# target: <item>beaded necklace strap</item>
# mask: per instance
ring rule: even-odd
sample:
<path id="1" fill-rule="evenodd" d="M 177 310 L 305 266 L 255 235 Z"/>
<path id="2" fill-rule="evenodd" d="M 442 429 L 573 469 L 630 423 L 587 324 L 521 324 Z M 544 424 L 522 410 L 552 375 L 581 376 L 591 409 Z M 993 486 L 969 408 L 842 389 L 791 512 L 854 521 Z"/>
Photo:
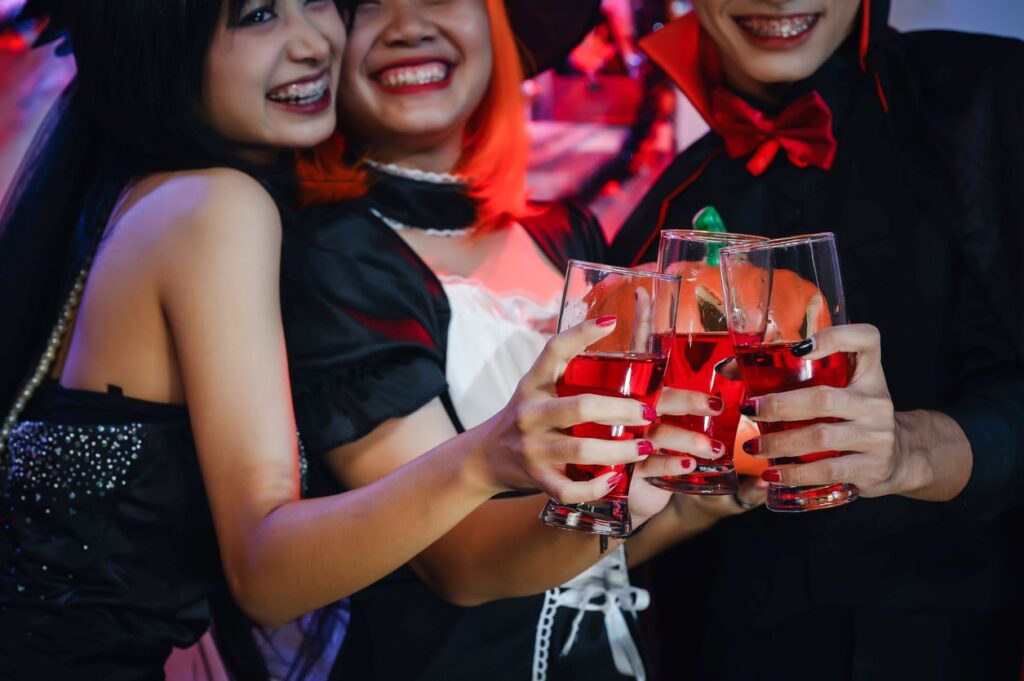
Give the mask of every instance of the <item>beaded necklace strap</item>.
<path id="1" fill-rule="evenodd" d="M 444 229 L 432 228 L 424 228 L 406 224 L 385 215 L 375 208 L 370 208 L 370 213 L 395 231 L 402 231 L 407 230 L 421 232 L 429 236 L 452 237 L 460 237 L 473 235 L 477 229 L 475 226 L 460 228 Z"/>
<path id="2" fill-rule="evenodd" d="M 385 163 L 366 158 L 364 162 L 369 166 L 380 172 L 386 173 L 391 175 L 429 183 L 447 185 L 465 185 L 469 181 L 465 176 L 449 173 L 426 171 L 415 168 L 411 168 L 391 163 Z"/>
<path id="3" fill-rule="evenodd" d="M 23 386 L 0 428 L 0 455 L 5 451 L 9 436 L 28 403 L 49 372 L 57 356 L 72 319 L 78 307 L 90 267 L 91 261 L 85 264 L 77 276 L 56 323 L 49 336 L 44 350 L 32 374 Z M 0 462 L 0 470 L 6 467 L 6 459 Z"/>

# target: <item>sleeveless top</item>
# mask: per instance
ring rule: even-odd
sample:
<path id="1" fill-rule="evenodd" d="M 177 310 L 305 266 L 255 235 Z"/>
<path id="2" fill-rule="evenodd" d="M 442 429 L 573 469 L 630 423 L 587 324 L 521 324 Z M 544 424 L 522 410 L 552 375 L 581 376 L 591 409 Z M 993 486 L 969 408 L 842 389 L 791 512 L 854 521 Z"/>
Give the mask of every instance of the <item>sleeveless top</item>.
<path id="1" fill-rule="evenodd" d="M 163 679 L 162 667 L 173 646 L 186 647 L 197 641 L 210 624 L 210 596 L 223 585 L 217 546 L 187 413 L 184 406 L 160 404 L 123 397 L 114 386 L 106 394 L 65 388 L 54 382 L 41 386 L 9 437 L 3 468 L 0 540 L 0 679 Z"/>
<path id="2" fill-rule="evenodd" d="M 475 222 L 475 208 L 460 185 L 378 173 L 367 197 L 346 204 L 313 208 L 283 242 L 282 299 L 297 420 L 311 455 L 311 489 L 325 494 L 341 490 L 321 461 L 330 448 L 357 440 L 388 419 L 411 414 L 436 397 L 444 398 L 456 428 L 485 420 L 504 405 L 522 374 L 529 368 L 557 320 L 557 299 L 547 306 L 513 296 L 500 296 L 463 277 L 438 277 L 393 229 L 403 227 L 461 231 Z M 453 606 L 436 595 L 406 566 L 352 597 L 349 628 L 331 678 L 388 679 L 618 679 L 644 675 L 632 611 L 646 606 L 646 593 L 629 587 L 623 555 L 616 552 L 566 586 L 533 597 L 506 599 L 471 608 Z M 572 258 L 600 260 L 605 242 L 598 224 L 574 205 L 550 204 L 522 224 L 543 253 L 560 269 Z M 616 670 L 619 665 L 636 671 L 625 676 Z"/>

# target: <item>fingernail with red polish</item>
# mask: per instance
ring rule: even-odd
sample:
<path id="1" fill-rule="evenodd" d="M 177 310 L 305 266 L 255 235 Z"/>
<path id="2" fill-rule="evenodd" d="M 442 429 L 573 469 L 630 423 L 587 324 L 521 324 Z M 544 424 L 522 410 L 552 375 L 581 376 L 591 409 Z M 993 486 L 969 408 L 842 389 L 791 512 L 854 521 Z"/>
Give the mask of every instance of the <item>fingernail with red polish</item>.
<path id="1" fill-rule="evenodd" d="M 722 399 L 716 396 L 708 397 L 708 405 L 711 410 L 716 411 L 721 411 L 724 407 L 724 403 Z"/>
<path id="2" fill-rule="evenodd" d="M 776 483 L 781 482 L 782 478 L 781 472 L 775 469 L 768 469 L 763 471 L 761 475 L 761 479 L 769 482 Z"/>
<path id="3" fill-rule="evenodd" d="M 652 422 L 657 419 L 657 412 L 655 408 L 650 405 L 646 404 L 642 404 L 642 416 L 646 421 Z"/>
<path id="4" fill-rule="evenodd" d="M 720 455 L 724 450 L 724 443 L 716 440 L 712 440 L 711 447 L 712 452 L 716 455 Z"/>
<path id="5" fill-rule="evenodd" d="M 757 415 L 757 400 L 752 398 L 743 401 L 738 409 L 743 416 L 753 417 Z"/>
<path id="6" fill-rule="evenodd" d="M 598 317 L 595 321 L 598 327 L 607 327 L 611 326 L 615 324 L 617 320 L 617 315 L 606 315 Z"/>
<path id="7" fill-rule="evenodd" d="M 755 437 L 743 443 L 742 448 L 747 454 L 754 455 L 759 454 L 762 450 L 762 446 L 760 438 Z"/>
<path id="8" fill-rule="evenodd" d="M 801 357 L 810 353 L 814 348 L 814 339 L 811 337 L 796 343 L 791 349 L 791 354 L 797 357 Z"/>
<path id="9" fill-rule="evenodd" d="M 608 489 L 615 489 L 625 478 L 625 473 L 617 473 L 608 479 Z"/>
<path id="10" fill-rule="evenodd" d="M 643 457 L 648 456 L 653 453 L 655 449 L 653 444 L 649 441 L 645 440 L 638 440 L 637 443 L 637 452 L 638 456 Z"/>
<path id="11" fill-rule="evenodd" d="M 687 473 L 691 472 L 696 469 L 697 465 L 696 460 L 690 457 L 681 457 L 684 468 Z"/>

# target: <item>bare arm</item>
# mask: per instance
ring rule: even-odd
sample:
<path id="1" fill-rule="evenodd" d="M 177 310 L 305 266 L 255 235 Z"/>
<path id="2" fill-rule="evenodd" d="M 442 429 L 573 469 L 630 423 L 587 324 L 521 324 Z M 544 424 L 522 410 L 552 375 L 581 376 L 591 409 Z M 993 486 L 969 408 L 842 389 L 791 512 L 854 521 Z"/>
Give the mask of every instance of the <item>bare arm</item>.
<path id="1" fill-rule="evenodd" d="M 479 507 L 456 527 L 409 563 L 428 585 L 447 600 L 468 607 L 491 600 L 535 594 L 563 583 L 601 559 L 598 538 L 546 527 L 537 518 L 548 498 L 544 494 L 521 498 L 491 500 Z M 349 489 L 368 484 L 416 457 L 416 451 L 442 442 L 456 434 L 438 399 L 408 417 L 389 421 L 363 439 L 332 451 L 327 459 L 338 480 Z M 637 468 L 629 501 L 635 524 L 640 524 L 663 508 L 671 495 L 644 483 Z M 665 426 L 655 441 L 662 445 L 715 457 L 708 439 L 690 432 Z M 705 396 L 673 390 L 669 406 L 680 413 L 710 413 Z M 658 464 L 658 474 L 675 475 L 692 470 L 692 458 L 667 457 Z M 525 389 L 554 393 L 554 379 L 561 370 L 551 372 L 551 381 Z M 508 417 L 502 412 L 484 426 Z M 638 412 L 630 422 L 643 423 Z M 632 461 L 641 462 L 641 457 L 634 453 Z M 608 423 L 616 423 L 609 413 Z M 574 423 L 589 419 L 569 420 Z"/>
<path id="2" fill-rule="evenodd" d="M 444 536 L 410 562 L 421 578 L 444 598 L 461 605 L 474 605 L 493 598 L 526 595 L 545 590 L 569 579 L 600 558 L 596 537 L 549 528 L 538 521 L 538 516 L 547 500 L 546 495 L 536 494 L 527 497 L 487 501 Z M 351 489 L 365 487 L 409 461 L 414 461 L 422 449 L 442 443 L 457 435 L 440 401 L 434 400 L 410 416 L 389 421 L 358 442 L 334 450 L 329 456 L 329 463 L 343 485 Z"/>
<path id="3" fill-rule="evenodd" d="M 895 413 L 896 437 L 902 457 L 898 478 L 894 484 L 894 491 L 910 498 L 931 501 L 947 501 L 956 497 L 964 488 L 970 478 L 973 466 L 972 448 L 964 432 L 953 418 L 941 412 L 918 410 Z"/>
<path id="4" fill-rule="evenodd" d="M 259 185 L 237 172 L 212 173 L 200 187 L 179 198 L 197 205 L 190 218 L 172 226 L 157 251 L 157 276 L 161 303 L 174 341 L 201 466 L 227 580 L 238 603 L 261 624 L 279 624 L 352 593 L 393 570 L 441 536 L 484 501 L 509 487 L 540 487 L 574 502 L 603 495 L 607 480 L 573 484 L 557 471 L 564 455 L 583 461 L 615 463 L 614 449 L 601 449 L 596 460 L 586 458 L 595 450 L 564 448 L 560 439 L 548 447 L 520 431 L 502 433 L 492 428 L 476 428 L 360 490 L 328 498 L 300 501 L 296 435 L 278 298 L 281 227 L 275 205 Z M 560 422 L 574 404 L 516 403 L 517 419 Z M 569 332 L 555 349 L 566 353 L 599 337 L 593 326 Z M 627 400 L 612 400 L 619 416 Z M 557 364 L 559 355 L 553 350 L 547 361 Z"/>
<path id="5" fill-rule="evenodd" d="M 278 301 L 280 229 L 275 206 L 263 190 L 248 178 L 217 178 L 190 225 L 180 225 L 167 245 L 160 282 L 162 303 L 174 337 L 196 441 L 227 577 L 238 602 L 257 620 L 269 624 L 282 622 L 351 593 L 401 564 L 499 489 L 475 464 L 473 436 L 429 456 L 377 484 L 342 497 L 299 502 L 297 445 Z M 409 506 L 419 509 L 414 515 L 404 512 Z"/>

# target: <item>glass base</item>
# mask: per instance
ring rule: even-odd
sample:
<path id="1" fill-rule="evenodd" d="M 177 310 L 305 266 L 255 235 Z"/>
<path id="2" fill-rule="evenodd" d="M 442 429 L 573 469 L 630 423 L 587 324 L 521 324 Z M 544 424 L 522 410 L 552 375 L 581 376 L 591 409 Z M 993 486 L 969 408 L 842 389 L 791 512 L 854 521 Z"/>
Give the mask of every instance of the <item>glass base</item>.
<path id="1" fill-rule="evenodd" d="M 847 504 L 857 499 L 860 491 L 853 485 L 846 482 L 822 486 L 806 486 L 792 487 L 775 484 L 769 486 L 766 507 L 770 510 L 778 512 L 802 512 L 832 508 Z"/>
<path id="2" fill-rule="evenodd" d="M 550 526 L 591 534 L 618 537 L 626 536 L 632 531 L 632 527 L 626 499 L 604 499 L 580 504 L 564 505 L 550 499 L 540 515 L 540 520 Z"/>
<path id="3" fill-rule="evenodd" d="M 738 478 L 731 461 L 725 463 L 718 461 L 712 461 L 697 459 L 697 467 L 692 473 L 676 476 L 664 476 L 656 478 L 648 478 L 647 482 L 656 487 L 676 493 L 703 495 L 730 495 L 738 491 Z"/>

